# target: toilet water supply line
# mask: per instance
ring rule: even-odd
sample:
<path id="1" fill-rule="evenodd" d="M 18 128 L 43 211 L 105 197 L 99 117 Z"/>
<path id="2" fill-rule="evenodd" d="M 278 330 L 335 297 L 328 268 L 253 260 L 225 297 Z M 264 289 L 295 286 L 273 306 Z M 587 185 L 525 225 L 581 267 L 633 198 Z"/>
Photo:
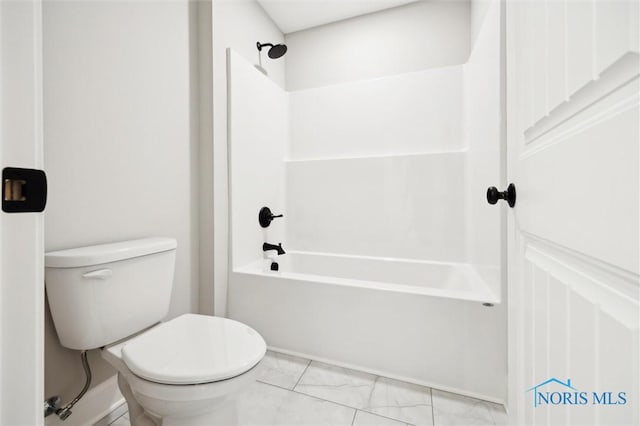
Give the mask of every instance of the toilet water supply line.
<path id="1" fill-rule="evenodd" d="M 85 382 L 84 386 L 78 395 L 64 407 L 58 407 L 60 400 L 59 396 L 52 397 L 46 400 L 44 404 L 44 417 L 54 413 L 63 421 L 67 419 L 72 413 L 71 409 L 85 394 L 88 390 L 90 386 L 92 378 L 92 375 L 89 363 L 87 357 L 87 351 L 83 350 L 81 353 L 81 360 L 85 375 Z"/>

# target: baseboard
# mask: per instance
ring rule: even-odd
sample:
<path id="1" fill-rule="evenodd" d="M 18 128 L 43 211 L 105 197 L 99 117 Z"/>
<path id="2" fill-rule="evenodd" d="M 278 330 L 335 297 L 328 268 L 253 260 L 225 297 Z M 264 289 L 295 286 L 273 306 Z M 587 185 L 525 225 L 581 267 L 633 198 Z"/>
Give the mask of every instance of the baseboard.
<path id="1" fill-rule="evenodd" d="M 444 386 L 437 384 L 413 379 L 413 378 L 401 376 L 382 371 L 366 368 L 360 366 L 320 357 L 315 356 L 299 352 L 278 348 L 279 347 L 268 346 L 268 349 L 285 354 L 299 357 L 334 365 L 340 367 L 346 368 L 401 381 L 461 395 L 498 404 L 505 406 L 505 401 L 501 399 L 478 393 L 465 391 L 466 390 Z"/>
<path id="2" fill-rule="evenodd" d="M 72 410 L 72 415 L 64 421 L 63 421 L 55 415 L 51 415 L 45 418 L 45 426 L 82 426 L 93 425 L 99 421 L 105 416 L 115 410 L 125 402 L 124 398 L 120 392 L 117 383 L 117 374 L 108 379 L 89 390 L 80 401 L 76 404 Z"/>

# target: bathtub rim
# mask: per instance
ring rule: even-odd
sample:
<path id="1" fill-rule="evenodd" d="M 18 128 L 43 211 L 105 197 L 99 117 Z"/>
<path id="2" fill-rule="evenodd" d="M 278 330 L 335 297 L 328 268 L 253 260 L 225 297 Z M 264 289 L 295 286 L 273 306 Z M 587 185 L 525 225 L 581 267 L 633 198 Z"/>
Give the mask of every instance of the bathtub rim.
<path id="1" fill-rule="evenodd" d="M 244 265 L 232 268 L 232 272 L 236 274 L 245 274 L 277 279 L 302 281 L 316 283 L 398 293 L 449 299 L 495 305 L 501 304 L 501 298 L 495 294 L 483 279 L 472 264 L 461 262 L 433 261 L 414 259 L 382 257 L 317 252 L 297 250 L 288 250 L 286 254 L 292 254 L 334 257 L 402 263 L 408 263 L 443 266 L 453 268 L 462 269 L 462 273 L 472 278 L 475 283 L 474 290 L 444 289 L 429 287 L 422 287 L 406 284 L 392 283 L 327 276 L 283 271 L 277 271 L 263 270 L 264 263 L 278 260 L 270 257 L 256 260 Z"/>

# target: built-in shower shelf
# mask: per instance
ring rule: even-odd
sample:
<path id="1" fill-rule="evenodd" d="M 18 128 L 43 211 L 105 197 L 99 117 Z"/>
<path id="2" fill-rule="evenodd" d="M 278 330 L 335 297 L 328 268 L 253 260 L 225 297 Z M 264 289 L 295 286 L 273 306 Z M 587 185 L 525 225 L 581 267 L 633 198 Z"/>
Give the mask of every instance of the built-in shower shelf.
<path id="1" fill-rule="evenodd" d="M 451 150 L 403 153 L 386 153 L 374 154 L 356 155 L 334 156 L 325 156 L 301 158 L 285 158 L 282 160 L 286 163 L 321 161 L 349 160 L 368 159 L 392 158 L 407 157 L 428 156 L 437 155 L 460 154 L 466 153 L 468 151 L 467 147 L 462 149 Z"/>

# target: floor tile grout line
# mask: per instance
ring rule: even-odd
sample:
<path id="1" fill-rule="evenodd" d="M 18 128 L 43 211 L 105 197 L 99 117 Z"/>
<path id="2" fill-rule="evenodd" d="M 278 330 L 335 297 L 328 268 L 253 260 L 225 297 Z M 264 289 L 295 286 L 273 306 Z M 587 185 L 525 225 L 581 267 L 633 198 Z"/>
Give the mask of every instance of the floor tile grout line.
<path id="1" fill-rule="evenodd" d="M 356 416 L 358 412 L 358 409 L 356 409 L 355 408 L 354 413 L 351 423 L 351 426 L 353 426 L 355 421 Z"/>
<path id="2" fill-rule="evenodd" d="M 312 360 L 309 359 L 307 363 L 307 364 L 302 372 L 302 373 L 294 385 L 292 389 L 293 390 L 297 387 L 301 380 L 304 375 L 309 367 L 312 361 Z"/>
<path id="3" fill-rule="evenodd" d="M 406 424 L 410 426 L 413 426 L 413 424 L 401 419 L 394 418 L 369 411 L 368 410 L 347 405 L 343 403 L 325 399 L 321 397 L 305 393 L 294 389 L 290 389 L 282 386 L 267 382 L 257 379 L 256 381 L 263 384 L 274 387 L 300 395 L 343 407 L 363 412 L 390 420 L 397 422 Z"/>
<path id="4" fill-rule="evenodd" d="M 435 418 L 434 409 L 433 392 L 433 388 L 430 388 L 431 409 L 432 425 L 435 426 Z"/>
<path id="5" fill-rule="evenodd" d="M 409 382 L 388 376 L 380 375 L 348 367 L 344 367 L 326 362 L 312 360 L 300 357 L 296 358 L 309 361 L 298 381 L 294 387 L 298 385 L 301 379 L 311 363 L 316 363 L 323 364 L 329 366 L 364 374 L 377 378 L 374 380 L 381 379 L 379 378 L 399 382 L 410 385 L 426 388 L 431 391 L 435 388 L 426 385 Z M 454 394 L 455 395 L 463 396 L 472 399 L 479 400 L 477 401 L 492 403 L 492 402 L 477 398 L 471 397 L 453 392 L 449 391 L 445 391 L 441 390 L 441 391 Z M 281 354 L 280 352 L 272 351 L 270 352 Z"/>
<path id="6" fill-rule="evenodd" d="M 411 425 L 410 423 L 404 420 L 390 417 L 369 411 L 363 408 L 354 407 L 341 403 L 330 400 L 300 391 L 296 389 L 300 382 L 313 360 L 302 358 L 308 361 L 307 365 L 300 376 L 298 380 L 292 389 L 285 388 L 285 387 L 262 381 L 258 379 L 259 382 L 293 392 L 302 395 L 310 397 L 327 402 L 338 405 L 358 411 L 362 411 L 370 414 L 390 420 L 409 425 Z M 432 388 L 424 386 L 429 389 L 430 399 L 431 416 L 433 422 L 433 409 Z M 368 373 L 376 378 L 374 380 L 374 385 L 377 380 L 385 377 Z M 351 370 L 356 372 L 360 372 L 360 370 L 356 370 L 340 367 L 346 370 Z M 330 366 L 336 366 L 332 364 L 323 363 Z M 373 386 L 372 387 L 372 393 L 373 391 Z"/>
<path id="7" fill-rule="evenodd" d="M 285 354 L 283 353 L 271 350 L 270 352 L 286 355 L 308 361 L 307 366 L 303 371 L 303 373 L 294 387 L 298 385 L 302 377 L 310 365 L 310 364 L 314 362 L 343 369 L 365 374 L 381 378 L 399 382 L 420 387 L 427 388 L 432 392 L 434 390 L 477 401 L 478 402 L 492 405 L 496 405 L 504 409 L 504 404 L 499 403 L 476 397 L 466 395 L 451 391 L 452 390 L 446 390 L 439 388 L 435 388 L 431 386 L 406 381 L 392 377 L 367 372 L 353 368 L 340 366 L 326 362 L 313 360 L 297 356 Z M 431 404 L 433 407 L 433 396 L 431 399 Z M 297 391 L 295 392 L 302 393 Z"/>
<path id="8" fill-rule="evenodd" d="M 275 384 L 264 382 L 261 381 L 260 383 L 278 388 L 284 390 L 308 397 L 325 402 L 341 406 L 346 408 L 353 409 L 357 410 L 357 408 L 346 405 L 345 404 L 332 401 L 313 395 L 308 394 L 291 389 L 286 388 Z"/>
<path id="9" fill-rule="evenodd" d="M 360 411 L 379 417 L 396 422 L 400 423 L 404 423 L 404 424 L 409 426 L 413 426 L 414 425 L 408 422 L 408 421 L 390 417 L 385 415 L 383 415 L 362 409 L 356 409 L 356 410 Z"/>
<path id="10" fill-rule="evenodd" d="M 390 417 L 369 411 L 365 409 L 361 409 L 355 408 L 356 412 L 362 412 L 368 414 L 398 423 L 403 424 L 406 426 L 417 426 L 404 420 L 402 420 Z M 330 402 L 332 401 L 327 401 Z M 354 407 L 349 407 L 352 408 Z"/>
<path id="11" fill-rule="evenodd" d="M 297 391 L 294 389 L 290 389 L 274 384 L 257 380 L 258 381 L 263 384 L 274 387 L 279 389 L 297 394 L 302 396 L 311 398 L 319 401 L 324 402 L 338 406 L 352 410 L 354 410 L 354 415 L 359 409 L 337 402 L 329 400 L 316 396 Z M 379 416 L 391 420 L 396 420 L 383 416 Z"/>

